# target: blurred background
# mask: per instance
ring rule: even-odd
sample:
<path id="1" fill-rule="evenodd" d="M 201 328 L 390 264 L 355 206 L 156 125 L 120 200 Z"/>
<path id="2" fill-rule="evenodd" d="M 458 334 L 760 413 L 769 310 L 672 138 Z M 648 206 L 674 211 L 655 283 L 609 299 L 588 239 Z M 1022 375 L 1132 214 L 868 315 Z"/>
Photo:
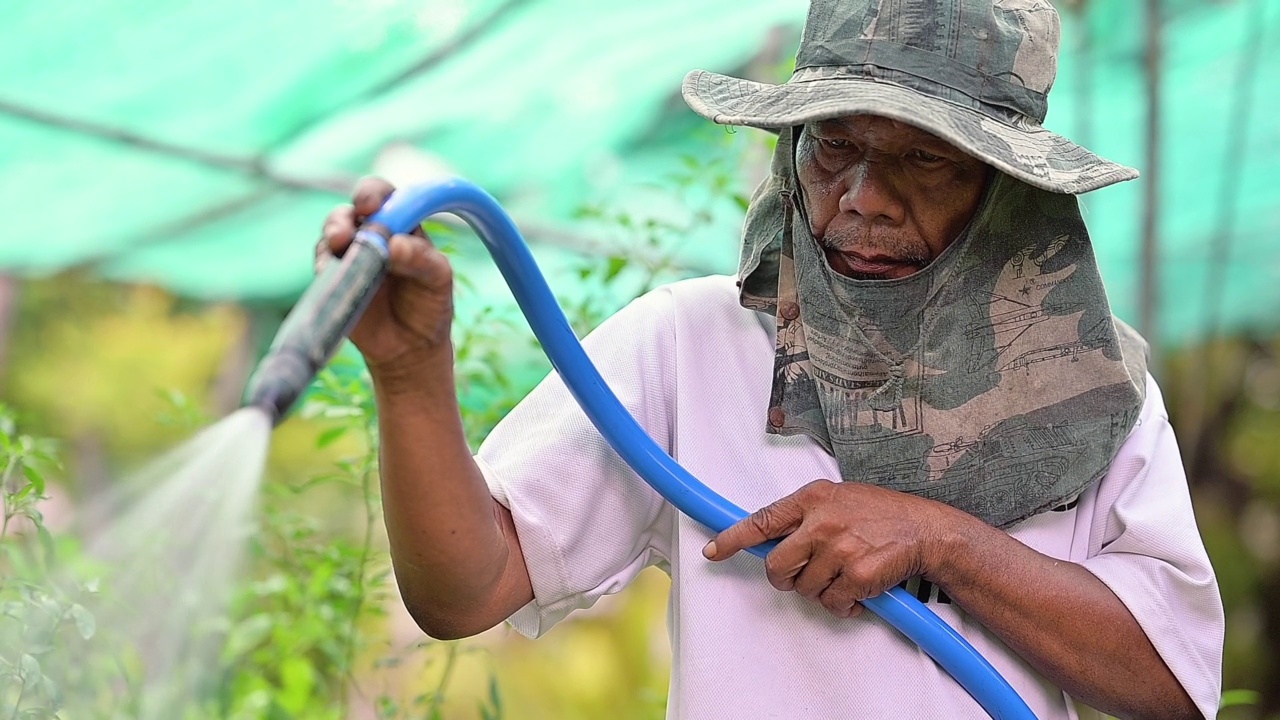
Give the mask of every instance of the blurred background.
<path id="1" fill-rule="evenodd" d="M 8 432 L 49 439 L 59 465 L 41 485 L 40 522 L 72 554 L 97 502 L 131 469 L 237 407 L 249 371 L 307 281 L 322 219 L 363 174 L 380 174 L 400 184 L 461 174 L 488 189 L 512 212 L 578 329 L 584 331 L 640 292 L 674 278 L 735 271 L 744 199 L 762 176 L 771 147 L 767 134 L 714 127 L 689 111 L 678 96 L 683 73 L 698 67 L 771 82 L 786 79 L 807 6 L 803 0 L 659 0 L 630 4 L 559 0 L 233 0 L 182 3 L 116 0 L 109 2 L 8 2 L 0 38 L 0 385 Z M 1081 198 L 1114 311 L 1145 333 L 1179 439 L 1200 524 L 1228 610 L 1222 718 L 1280 718 L 1280 169 L 1280 0 L 1055 0 L 1065 23 L 1059 72 L 1046 125 L 1101 154 L 1140 169 L 1144 178 Z M 273 436 L 259 538 L 224 629 L 231 640 L 208 717 L 355 717 L 661 718 L 666 690 L 665 575 L 650 569 L 636 586 L 531 644 L 503 628 L 461 643 L 427 642 L 393 597 L 376 495 L 356 460 L 369 459 L 369 401 L 350 350 L 304 410 Z M 479 241 L 446 220 L 430 225 L 459 271 L 459 384 L 473 443 L 548 370 Z M 353 641 L 331 648 L 333 617 L 352 617 Z"/>

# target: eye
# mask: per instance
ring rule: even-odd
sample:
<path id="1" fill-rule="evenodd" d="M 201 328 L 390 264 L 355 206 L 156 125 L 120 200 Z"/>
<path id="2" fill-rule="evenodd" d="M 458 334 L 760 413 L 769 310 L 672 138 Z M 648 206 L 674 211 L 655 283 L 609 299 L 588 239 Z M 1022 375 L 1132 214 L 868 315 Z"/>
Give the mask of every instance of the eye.
<path id="1" fill-rule="evenodd" d="M 848 150 L 856 148 L 856 144 L 847 139 L 833 138 L 820 138 L 819 141 L 823 146 L 833 150 Z"/>
<path id="2" fill-rule="evenodd" d="M 933 167 L 940 166 L 948 160 L 944 157 L 933 154 L 921 149 L 914 149 L 907 156 L 919 165 L 929 167 Z"/>

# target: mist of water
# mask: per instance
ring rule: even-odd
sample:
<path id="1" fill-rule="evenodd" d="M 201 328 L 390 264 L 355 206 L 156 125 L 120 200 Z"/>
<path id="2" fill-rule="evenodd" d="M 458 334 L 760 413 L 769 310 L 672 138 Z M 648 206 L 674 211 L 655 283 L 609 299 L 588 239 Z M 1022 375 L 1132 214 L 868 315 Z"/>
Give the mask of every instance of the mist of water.
<path id="1" fill-rule="evenodd" d="M 271 432 L 270 418 L 257 408 L 239 410 L 139 471 L 124 484 L 125 493 L 102 504 L 98 530 L 89 542 L 89 554 L 99 562 L 101 601 L 94 609 L 98 623 L 137 655 L 143 684 L 140 689 L 142 717 L 164 717 L 190 700 L 200 684 L 208 684 L 214 677 L 229 603 L 250 532 L 255 528 L 257 499 Z"/>

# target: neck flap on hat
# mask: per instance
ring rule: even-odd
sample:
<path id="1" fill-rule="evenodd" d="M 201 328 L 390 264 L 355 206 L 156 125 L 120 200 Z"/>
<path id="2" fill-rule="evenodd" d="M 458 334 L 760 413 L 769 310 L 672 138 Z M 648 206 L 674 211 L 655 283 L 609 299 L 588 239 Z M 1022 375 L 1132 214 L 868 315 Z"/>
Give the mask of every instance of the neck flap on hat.
<path id="1" fill-rule="evenodd" d="M 836 457 L 843 480 L 874 484 L 943 501 L 1001 529 L 1069 502 L 1105 472 L 1137 419 L 1145 394 L 1145 341 L 1112 316 L 1076 197 L 1046 192 L 997 172 L 971 225 L 942 255 L 919 273 L 891 282 L 856 280 L 833 273 L 797 206 L 792 145 L 796 130 L 781 131 L 769 178 L 756 190 L 747 216 L 739 274 L 742 306 L 776 316 L 777 342 L 767 432 L 810 436 Z"/>

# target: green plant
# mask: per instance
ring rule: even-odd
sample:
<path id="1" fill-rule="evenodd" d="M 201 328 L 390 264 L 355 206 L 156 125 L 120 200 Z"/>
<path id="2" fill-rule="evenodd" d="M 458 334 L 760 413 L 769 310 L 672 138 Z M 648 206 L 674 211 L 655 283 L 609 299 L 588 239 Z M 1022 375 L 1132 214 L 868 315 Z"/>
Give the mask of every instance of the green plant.
<path id="1" fill-rule="evenodd" d="M 744 212 L 749 201 L 739 187 L 742 146 L 729 140 L 710 145 L 706 156 L 682 155 L 679 168 L 665 175 L 660 183 L 646 186 L 646 202 L 636 207 L 599 203 L 584 204 L 574 214 L 584 230 L 602 238 L 605 250 L 600 256 L 586 257 L 575 267 L 578 295 L 571 297 L 562 295 L 560 301 L 576 332 L 584 335 L 625 303 L 663 284 L 701 271 L 680 261 L 680 247 L 712 229 L 724 215 Z"/>
<path id="2" fill-rule="evenodd" d="M 47 474 L 59 469 L 55 444 L 49 439 L 34 437 L 19 430 L 13 411 L 0 404 L 0 496 L 3 500 L 3 522 L 0 526 L 0 694 L 0 718 L 59 718 L 68 684 L 81 681 L 86 665 L 71 661 L 82 654 L 97 632 L 95 617 L 80 601 L 97 590 L 93 581 L 84 585 L 55 577 L 60 554 L 69 548 L 58 542 L 46 527 L 39 503 L 45 499 Z"/>
<path id="3" fill-rule="evenodd" d="M 206 709 L 209 716 L 223 718 L 340 718 L 345 715 L 349 693 L 356 684 L 354 672 L 361 645 L 361 625 L 379 614 L 386 570 L 371 571 L 375 558 L 372 530 L 378 508 L 373 488 L 376 472 L 372 408 L 363 379 L 327 370 L 301 414 L 333 422 L 316 440 L 319 447 L 329 446 L 349 433 L 360 436 L 353 453 L 337 462 L 334 472 L 299 482 L 266 483 L 259 530 L 251 544 L 251 579 L 238 590 L 229 619 L 220 682 Z M 329 489 L 345 496 L 354 491 L 364 504 L 364 527 L 358 539 L 323 525 L 315 515 L 299 510 L 308 495 Z"/>
<path id="4" fill-rule="evenodd" d="M 391 600 L 390 561 L 380 531 L 381 509 L 377 469 L 377 419 L 368 373 L 359 362 L 341 357 L 318 377 L 298 414 L 325 426 L 316 437 L 317 450 L 341 445 L 347 451 L 330 472 L 297 481 L 267 483 L 260 530 L 252 546 L 254 579 L 241 588 L 229 619 L 220 683 L 201 717 L 234 718 L 343 718 L 355 704 L 371 704 L 380 719 L 440 718 L 454 662 L 466 649 L 458 643 L 417 642 L 406 648 L 393 648 L 385 622 L 385 609 Z M 408 697 L 373 689 L 368 675 L 412 661 L 426 662 L 439 656 L 446 663 L 438 685 L 425 691 L 411 690 Z M 359 507 L 355 526 L 323 523 L 313 508 L 326 500 L 342 507 Z M 490 717 L 500 717 L 500 700 L 496 689 L 484 706 Z"/>
<path id="5" fill-rule="evenodd" d="M 343 718 L 356 705 L 372 707 L 380 719 L 435 719 L 470 712 L 483 720 L 498 720 L 508 712 L 496 662 L 479 643 L 420 640 L 394 644 L 384 608 L 393 601 L 389 559 L 381 529 L 376 417 L 369 380 L 361 364 L 340 358 L 315 384 L 299 415 L 317 425 L 316 451 L 342 454 L 329 471 L 274 479 L 265 486 L 257 532 L 250 546 L 251 563 L 234 592 L 233 605 L 209 633 L 223 644 L 216 672 L 204 677 L 182 716 L 186 720 L 222 718 Z M 19 432 L 9 410 L 0 407 L 0 443 L 4 508 L 0 560 L 0 718 L 77 717 L 136 718 L 158 691 L 147 684 L 136 649 L 118 642 L 110 622 L 86 598 L 112 594 L 107 575 L 100 593 L 75 537 L 48 532 L 40 512 L 46 473 L 56 468 L 52 444 Z M 725 208 L 740 209 L 745 201 L 734 189 L 733 157 L 701 162 L 690 159 L 664 183 L 659 211 L 596 205 L 580 213 L 585 230 L 602 234 L 607 251 L 585 258 L 575 271 L 582 292 L 564 302 L 576 330 L 583 334 L 631 298 L 669 280 L 698 271 L 676 261 L 679 244 L 709 227 Z M 487 300 L 466 277 L 459 277 L 459 293 L 473 298 L 455 324 L 456 372 L 469 441 L 474 448 L 549 368 L 541 353 L 529 352 L 535 343 L 511 305 Z M 165 437 L 188 433 L 210 422 L 197 395 L 168 392 L 159 419 Z M 660 717 L 664 704 L 659 687 L 645 692 L 637 717 Z M 395 688 L 382 681 L 400 667 L 418 680 Z M 443 229 L 431 228 L 438 243 L 449 245 Z M 141 437 L 153 431 L 135 422 L 130 428 Z"/>

